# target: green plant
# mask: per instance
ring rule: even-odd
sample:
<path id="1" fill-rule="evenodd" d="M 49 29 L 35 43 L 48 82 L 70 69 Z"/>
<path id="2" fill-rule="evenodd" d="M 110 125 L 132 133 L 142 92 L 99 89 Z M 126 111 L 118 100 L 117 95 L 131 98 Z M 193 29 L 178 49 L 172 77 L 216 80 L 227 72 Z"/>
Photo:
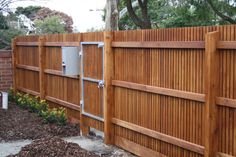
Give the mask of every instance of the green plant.
<path id="1" fill-rule="evenodd" d="M 16 101 L 15 100 L 15 96 L 13 88 L 10 88 L 8 91 L 8 100 L 12 102 Z"/>
<path id="2" fill-rule="evenodd" d="M 58 123 L 61 125 L 65 125 L 67 121 L 67 118 L 65 112 L 65 108 L 59 108 L 58 111 Z"/>
<path id="3" fill-rule="evenodd" d="M 65 109 L 63 108 L 54 108 L 49 111 L 45 111 L 41 114 L 43 114 L 43 117 L 47 123 L 56 123 L 60 125 L 65 125 L 67 121 L 67 119 L 65 113 Z"/>
<path id="4" fill-rule="evenodd" d="M 59 125 L 65 125 L 67 121 L 67 118 L 65 112 L 65 108 L 59 107 L 61 108 L 57 108 L 49 109 L 48 105 L 46 101 L 47 100 L 40 100 L 38 96 L 34 97 L 33 97 L 28 94 L 23 94 L 18 92 L 15 94 L 12 88 L 9 91 L 9 97 L 11 101 L 15 101 L 17 105 L 21 107 L 22 108 L 29 110 L 31 112 L 37 113 L 37 114 L 45 120 L 45 122 L 50 123 L 56 123 Z"/>

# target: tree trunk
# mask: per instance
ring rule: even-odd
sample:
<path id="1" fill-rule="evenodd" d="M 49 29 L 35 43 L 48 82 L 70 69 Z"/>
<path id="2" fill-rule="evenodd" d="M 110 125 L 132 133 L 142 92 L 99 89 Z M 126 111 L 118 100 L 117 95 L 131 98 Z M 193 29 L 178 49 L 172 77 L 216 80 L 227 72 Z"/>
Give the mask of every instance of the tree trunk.
<path id="1" fill-rule="evenodd" d="M 150 19 L 148 15 L 147 0 L 138 0 L 139 5 L 141 10 L 142 16 L 143 17 L 138 17 L 135 12 L 133 7 L 132 6 L 132 1 L 130 0 L 126 0 L 127 9 L 130 17 L 134 23 L 142 29 L 151 29 L 151 23 Z"/>
<path id="2" fill-rule="evenodd" d="M 107 31 L 118 30 L 118 15 L 119 17 L 118 11 L 117 4 L 118 6 L 117 2 L 118 4 L 117 0 L 107 0 L 106 5 L 106 13 L 105 26 L 105 30 Z"/>

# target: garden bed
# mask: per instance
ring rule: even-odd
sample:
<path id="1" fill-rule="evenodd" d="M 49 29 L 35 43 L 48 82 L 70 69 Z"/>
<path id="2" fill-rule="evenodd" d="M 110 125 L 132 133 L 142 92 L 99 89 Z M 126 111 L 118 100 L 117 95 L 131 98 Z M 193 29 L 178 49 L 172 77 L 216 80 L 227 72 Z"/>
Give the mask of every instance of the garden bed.
<path id="1" fill-rule="evenodd" d="M 27 110 L 22 109 L 14 103 L 9 103 L 9 109 L 6 111 L 2 109 L 0 109 L 0 142 L 17 140 L 26 139 L 33 139 L 31 140 L 42 138 L 55 136 L 62 137 L 75 136 L 79 135 L 80 131 L 79 126 L 78 124 L 71 124 L 67 123 L 66 125 L 51 124 L 45 123 L 45 121 L 35 113 L 32 113 Z"/>
<path id="2" fill-rule="evenodd" d="M 53 137 L 51 138 L 45 138 L 37 140 L 36 140 L 32 143 L 31 144 L 24 147 L 22 149 L 18 154 L 7 156 L 10 157 L 33 157 L 31 156 L 38 157 L 100 157 L 91 152 L 89 152 L 81 148 L 78 144 L 67 142 L 57 137 Z"/>

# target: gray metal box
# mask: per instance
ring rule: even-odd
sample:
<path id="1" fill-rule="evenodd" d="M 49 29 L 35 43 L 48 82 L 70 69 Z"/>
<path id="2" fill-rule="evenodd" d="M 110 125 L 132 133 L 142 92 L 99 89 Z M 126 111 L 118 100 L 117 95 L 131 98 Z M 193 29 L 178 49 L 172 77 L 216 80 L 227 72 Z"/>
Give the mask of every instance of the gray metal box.
<path id="1" fill-rule="evenodd" d="M 80 48 L 78 47 L 62 47 L 62 66 L 63 74 L 66 75 L 79 75 L 80 73 L 80 54 L 79 56 Z"/>

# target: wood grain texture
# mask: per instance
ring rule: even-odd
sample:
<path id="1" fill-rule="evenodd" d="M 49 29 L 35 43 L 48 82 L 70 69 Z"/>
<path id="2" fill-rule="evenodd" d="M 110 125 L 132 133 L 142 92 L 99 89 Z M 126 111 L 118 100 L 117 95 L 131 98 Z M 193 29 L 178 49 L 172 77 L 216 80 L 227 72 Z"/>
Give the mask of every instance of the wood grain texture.
<path id="1" fill-rule="evenodd" d="M 17 43 L 16 38 L 14 38 L 13 40 L 12 38 L 12 43 L 11 44 L 12 48 L 12 52 L 13 56 L 12 54 L 12 60 L 13 74 L 13 87 L 14 93 L 16 91 L 17 85 L 16 86 L 17 82 L 17 77 L 18 79 L 17 74 L 16 68 L 17 62 L 17 52 L 16 41 Z"/>
<path id="2" fill-rule="evenodd" d="M 196 152 L 200 154 L 204 154 L 204 147 L 199 145 L 194 144 L 187 141 L 182 140 L 168 135 L 151 130 L 143 127 L 141 127 L 137 125 L 133 124 L 117 119 L 113 118 L 112 121 L 115 124 L 128 129 L 135 131 L 159 140 L 175 145 L 191 151 Z"/>
<path id="3" fill-rule="evenodd" d="M 39 57 L 38 56 L 39 60 L 39 84 L 40 88 L 39 86 L 40 90 L 40 99 L 45 99 L 45 75 L 44 71 L 45 67 L 46 57 L 44 43 L 45 45 L 45 37 L 43 36 L 44 37 L 40 37 L 39 40 L 38 50 L 39 52 L 38 51 Z"/>
<path id="4" fill-rule="evenodd" d="M 64 101 L 59 99 L 48 96 L 46 96 L 45 99 L 49 101 L 53 102 L 57 104 L 61 104 L 60 105 L 74 110 L 79 111 L 80 111 L 80 106 L 75 104 Z"/>
<path id="5" fill-rule="evenodd" d="M 217 106 L 215 102 L 215 98 L 219 95 L 219 72 L 218 74 L 219 66 L 219 53 L 217 50 L 217 43 L 219 39 L 219 33 L 220 32 L 216 31 L 215 32 L 211 32 L 207 34 L 206 35 L 206 42 L 205 63 L 205 91 L 206 95 L 205 114 L 205 118 L 206 116 L 205 127 L 206 130 L 205 135 L 205 151 L 204 156 L 207 157 L 215 157 L 217 152 L 218 144 L 218 137 L 219 137 L 218 133 Z"/>
<path id="6" fill-rule="evenodd" d="M 236 47 L 236 41 L 219 41 L 217 44 L 217 48 L 220 49 L 229 49 L 227 50 L 231 49 L 234 49 L 235 51 Z"/>
<path id="7" fill-rule="evenodd" d="M 38 46 L 40 44 L 37 42 L 18 42 L 17 41 L 16 46 Z"/>
<path id="8" fill-rule="evenodd" d="M 114 61 L 113 63 L 114 58 L 114 54 L 113 50 L 111 46 L 113 38 L 113 33 L 111 32 L 104 32 L 104 41 L 105 45 L 104 50 L 104 59 L 105 57 L 104 64 L 106 65 L 104 68 L 104 79 L 105 83 L 104 92 L 104 127 L 105 143 L 108 144 L 114 144 L 114 126 L 111 121 L 113 116 L 114 116 L 114 106 L 113 108 L 114 100 L 114 89 L 112 85 L 112 81 L 114 76 Z"/>
<path id="9" fill-rule="evenodd" d="M 222 106 L 233 108 L 236 108 L 236 100 L 234 99 L 225 98 L 221 97 L 217 97 L 216 100 L 216 104 Z"/>
<path id="10" fill-rule="evenodd" d="M 45 42 L 45 44 L 43 45 L 50 47 L 48 46 L 56 47 L 69 46 L 74 47 L 72 46 L 78 47 L 82 46 L 80 45 L 80 41 L 77 42 Z"/>
<path id="11" fill-rule="evenodd" d="M 26 65 L 16 64 L 15 68 L 16 66 L 16 68 L 28 70 L 33 71 L 39 72 L 39 68 L 38 67 L 30 66 Z"/>
<path id="12" fill-rule="evenodd" d="M 140 84 L 128 82 L 123 81 L 113 80 L 112 83 L 112 85 L 119 87 L 120 87 L 137 90 L 147 92 L 154 93 L 162 95 L 170 96 L 180 98 L 197 101 L 201 102 L 205 102 L 205 95 L 203 94 L 195 93 L 191 92 L 187 92 L 179 90 L 175 90 L 166 88 L 156 87 Z"/>
<path id="13" fill-rule="evenodd" d="M 137 144 L 124 138 L 117 136 L 115 138 L 115 143 L 116 145 L 137 155 L 143 157 L 147 156 L 150 157 L 168 157 L 164 155 L 160 153 L 159 153 L 147 148 Z"/>
<path id="14" fill-rule="evenodd" d="M 17 90 L 22 91 L 22 92 L 30 94 L 34 96 L 39 96 L 40 94 L 40 93 L 32 90 L 21 87 L 17 87 Z"/>
<path id="15" fill-rule="evenodd" d="M 130 42 L 112 42 L 112 47 L 120 48 L 124 47 L 122 48 L 161 48 L 184 49 L 204 49 L 205 47 L 205 43 L 202 41 L 174 41 L 168 42 L 168 41 L 150 42 L 134 42 L 128 41 Z"/>

